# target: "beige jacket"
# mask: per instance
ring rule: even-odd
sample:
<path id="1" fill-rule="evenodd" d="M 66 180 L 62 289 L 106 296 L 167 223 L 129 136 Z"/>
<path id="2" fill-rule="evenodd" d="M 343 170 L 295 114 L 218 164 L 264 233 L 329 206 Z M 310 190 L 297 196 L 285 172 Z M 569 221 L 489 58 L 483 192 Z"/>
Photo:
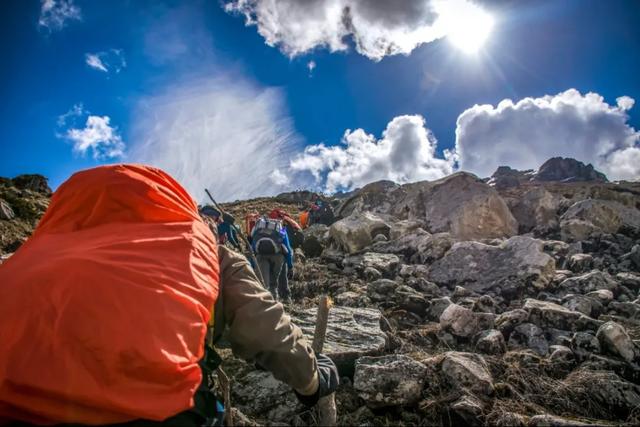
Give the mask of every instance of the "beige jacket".
<path id="1" fill-rule="evenodd" d="M 220 272 L 220 292 L 214 313 L 215 323 L 214 342 L 222 333 L 224 326 L 229 328 L 228 336 L 234 355 L 246 360 L 255 361 L 273 374 L 275 378 L 289 385 L 301 394 L 308 395 L 314 394 L 318 389 L 317 362 L 313 351 L 299 328 L 292 323 L 290 317 L 285 314 L 282 304 L 276 302 L 268 291 L 263 288 L 244 256 L 220 245 L 219 250 Z"/>

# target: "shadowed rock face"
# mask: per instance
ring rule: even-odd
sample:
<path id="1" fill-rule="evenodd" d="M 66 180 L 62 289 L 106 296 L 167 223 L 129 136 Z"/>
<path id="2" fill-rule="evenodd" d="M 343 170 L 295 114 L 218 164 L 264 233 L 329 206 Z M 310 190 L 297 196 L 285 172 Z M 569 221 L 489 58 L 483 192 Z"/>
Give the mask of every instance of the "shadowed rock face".
<path id="1" fill-rule="evenodd" d="M 533 178 L 534 181 L 546 182 L 549 181 L 575 182 L 593 181 L 594 182 L 607 182 L 608 180 L 604 174 L 595 170 L 591 164 L 586 165 L 581 162 L 571 158 L 554 157 L 546 161 L 539 169 Z"/>

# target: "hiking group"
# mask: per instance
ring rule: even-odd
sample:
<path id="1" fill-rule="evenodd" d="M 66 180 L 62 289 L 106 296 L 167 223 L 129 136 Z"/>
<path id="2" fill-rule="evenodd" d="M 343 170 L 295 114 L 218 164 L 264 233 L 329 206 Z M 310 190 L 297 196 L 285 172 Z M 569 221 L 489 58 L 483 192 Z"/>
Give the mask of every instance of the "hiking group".
<path id="1" fill-rule="evenodd" d="M 110 165 L 78 172 L 58 188 L 31 238 L 0 268 L 0 423 L 122 425 L 222 425 L 224 407 L 214 391 L 215 374 L 221 362 L 213 346 L 224 333 L 235 355 L 271 372 L 275 377 L 292 387 L 301 403 L 311 407 L 338 387 L 338 371 L 330 358 L 315 351 L 275 298 L 290 302 L 288 279 L 293 273 L 294 255 L 285 212 L 275 212 L 257 217 L 248 235 L 257 263 L 253 268 L 241 252 L 241 238 L 232 216 L 211 207 L 199 208 L 186 191 L 164 171 L 139 165 Z M 254 267 L 262 273 L 264 288 L 254 272 Z"/>

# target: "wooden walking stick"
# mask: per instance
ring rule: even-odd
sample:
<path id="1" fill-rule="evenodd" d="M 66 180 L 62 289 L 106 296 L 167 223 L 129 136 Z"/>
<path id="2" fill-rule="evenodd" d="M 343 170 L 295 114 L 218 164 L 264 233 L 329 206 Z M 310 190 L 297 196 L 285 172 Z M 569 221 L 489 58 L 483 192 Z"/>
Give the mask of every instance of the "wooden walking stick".
<path id="1" fill-rule="evenodd" d="M 322 295 L 320 299 L 317 311 L 316 323 L 312 345 L 313 350 L 317 354 L 322 352 L 325 339 L 329 312 L 331 304 L 331 299 L 326 295 Z M 317 405 L 318 419 L 318 425 L 325 426 L 335 426 L 337 419 L 337 413 L 335 401 L 335 392 L 327 396 L 320 398 Z"/>

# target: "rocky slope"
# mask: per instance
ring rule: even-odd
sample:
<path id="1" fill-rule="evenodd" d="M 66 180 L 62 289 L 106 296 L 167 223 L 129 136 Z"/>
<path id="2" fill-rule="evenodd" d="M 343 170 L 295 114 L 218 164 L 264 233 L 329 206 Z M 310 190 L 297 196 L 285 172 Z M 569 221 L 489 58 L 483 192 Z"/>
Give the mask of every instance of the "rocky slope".
<path id="1" fill-rule="evenodd" d="M 336 396 L 340 425 L 634 425 L 640 423 L 640 220 L 640 183 L 610 183 L 596 170 L 569 159 L 552 159 L 537 172 L 500 168 L 493 177 L 483 180 L 462 172 L 436 181 L 399 185 L 389 182 L 373 183 L 333 201 L 342 219 L 330 226 L 315 225 L 306 230 L 305 246 L 299 249 L 292 289 L 295 304 L 288 310 L 307 335 L 312 335 L 318 296 L 328 293 L 333 299 L 325 350 L 339 367 L 343 382 Z M 225 369 L 233 379 L 231 393 L 237 424 L 303 425 L 316 422 L 315 413 L 300 406 L 291 392 L 267 373 L 233 357 L 222 342 Z M 224 205 L 239 219 L 254 209 L 264 212 L 276 206 L 296 213 L 307 205 L 311 193 L 299 192 Z M 25 195 L 35 197 L 32 189 Z"/>

